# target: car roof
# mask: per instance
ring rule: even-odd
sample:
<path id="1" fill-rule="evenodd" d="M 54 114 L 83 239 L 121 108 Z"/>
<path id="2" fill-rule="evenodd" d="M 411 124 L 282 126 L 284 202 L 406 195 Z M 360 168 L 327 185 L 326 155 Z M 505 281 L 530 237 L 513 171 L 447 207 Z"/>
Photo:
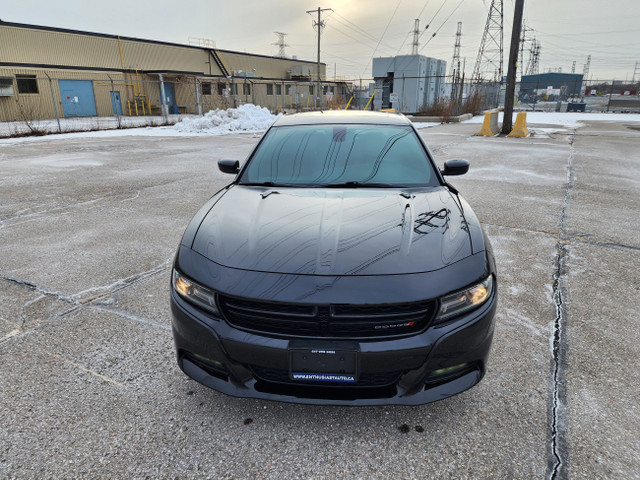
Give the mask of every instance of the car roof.
<path id="1" fill-rule="evenodd" d="M 273 126 L 309 125 L 324 124 L 363 124 L 386 125 L 406 125 L 411 124 L 411 121 L 401 114 L 395 114 L 371 111 L 351 110 L 328 110 L 324 111 L 318 111 L 284 115 L 275 122 Z"/>

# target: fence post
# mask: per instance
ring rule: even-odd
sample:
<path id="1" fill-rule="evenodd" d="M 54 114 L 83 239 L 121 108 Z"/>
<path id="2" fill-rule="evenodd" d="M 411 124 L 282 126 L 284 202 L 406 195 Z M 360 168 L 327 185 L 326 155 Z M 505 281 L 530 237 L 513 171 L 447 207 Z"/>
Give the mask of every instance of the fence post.
<path id="1" fill-rule="evenodd" d="M 166 103 L 166 96 L 164 82 L 163 78 L 163 74 L 160 73 L 159 76 L 161 96 L 161 112 L 164 118 L 164 122 L 168 124 L 168 109 Z"/>
<path id="2" fill-rule="evenodd" d="M 52 100 L 56 116 L 57 123 L 58 127 L 58 132 L 61 133 L 61 127 L 58 110 L 53 88 L 52 84 L 52 80 L 46 72 L 45 73 L 46 77 L 47 76 L 51 92 Z"/>
<path id="3" fill-rule="evenodd" d="M 200 97 L 199 92 L 198 79 L 194 76 L 194 80 L 196 99 L 196 113 L 202 116 L 203 112 L 202 106 L 200 102 Z"/>
<path id="4" fill-rule="evenodd" d="M 606 112 L 609 112 L 611 99 L 614 88 L 615 82 L 615 80 L 613 80 L 612 83 L 609 96 Z"/>

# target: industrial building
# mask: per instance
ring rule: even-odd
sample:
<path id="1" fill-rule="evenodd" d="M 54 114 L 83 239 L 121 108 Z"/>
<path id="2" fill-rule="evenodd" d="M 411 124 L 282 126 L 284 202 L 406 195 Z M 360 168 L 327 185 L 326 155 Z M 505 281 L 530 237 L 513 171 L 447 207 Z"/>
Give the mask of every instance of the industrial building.
<path id="1" fill-rule="evenodd" d="M 373 59 L 372 73 L 375 83 L 375 89 L 379 92 L 374 97 L 374 109 L 395 108 L 398 112 L 409 113 L 415 113 L 425 106 L 433 105 L 436 101 L 444 97 L 445 91 L 446 61 L 420 55 L 401 55 L 393 57 L 379 57 Z"/>
<path id="2" fill-rule="evenodd" d="M 519 97 L 521 101 L 530 101 L 543 95 L 552 100 L 565 100 L 568 98 L 579 96 L 583 93 L 583 74 L 554 72 L 550 72 L 540 74 L 524 75 L 521 77 Z"/>
<path id="3" fill-rule="evenodd" d="M 274 110 L 303 110 L 315 108 L 319 100 L 316 86 L 317 62 L 237 52 L 205 46 L 186 45 L 114 35 L 4 22 L 0 22 L 0 121 L 31 120 L 87 116 L 197 114 L 216 108 L 225 108 L 251 102 Z M 349 93 L 348 85 L 343 82 L 326 82 L 326 65 L 320 64 L 323 105 L 346 103 Z"/>

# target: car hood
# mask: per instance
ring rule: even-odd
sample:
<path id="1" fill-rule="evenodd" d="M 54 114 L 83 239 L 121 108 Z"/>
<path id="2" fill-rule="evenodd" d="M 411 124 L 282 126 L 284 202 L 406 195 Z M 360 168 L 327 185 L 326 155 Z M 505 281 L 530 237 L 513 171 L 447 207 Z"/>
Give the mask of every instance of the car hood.
<path id="1" fill-rule="evenodd" d="M 337 189 L 293 188 L 289 187 L 275 188 L 235 185 L 227 190 L 204 218 L 194 239 L 192 249 L 211 260 L 226 267 L 276 273 L 341 276 L 346 275 L 382 275 L 416 273 L 437 270 L 472 254 L 469 228 L 460 208 L 445 187 L 402 191 L 378 188 Z"/>

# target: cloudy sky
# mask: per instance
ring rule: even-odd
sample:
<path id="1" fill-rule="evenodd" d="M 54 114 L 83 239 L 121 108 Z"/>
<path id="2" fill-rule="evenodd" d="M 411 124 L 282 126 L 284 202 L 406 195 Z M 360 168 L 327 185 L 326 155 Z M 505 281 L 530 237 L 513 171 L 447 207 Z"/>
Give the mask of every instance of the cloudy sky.
<path id="1" fill-rule="evenodd" d="M 305 12 L 320 7 L 333 9 L 323 14 L 327 24 L 322 33 L 321 60 L 328 65 L 327 74 L 354 78 L 371 76 L 371 57 L 410 53 L 414 18 L 420 18 L 422 28 L 429 26 L 420 39 L 422 54 L 451 61 L 458 22 L 462 22 L 462 57 L 466 58 L 467 76 L 473 69 L 491 0 L 324 0 L 316 3 L 306 0 L 255 0 L 233 1 L 206 0 L 154 1 L 111 0 L 104 2 L 93 2 L 85 0 L 32 0 L 4 2 L 0 18 L 5 21 L 67 28 L 183 43 L 188 43 L 189 36 L 213 39 L 219 48 L 273 55 L 278 53 L 274 31 L 286 32 L 287 55 L 296 55 L 299 59 L 316 60 L 316 34 L 312 26 L 313 17 Z M 541 44 L 540 71 L 561 68 L 563 72 L 570 72 L 574 61 L 580 74 L 588 55 L 592 55 L 590 77 L 594 79 L 631 80 L 636 62 L 640 62 L 640 0 L 525 0 L 525 24 L 534 30 L 526 32 L 529 38 L 535 37 Z M 504 0 L 505 34 L 505 65 L 508 53 L 515 0 Z M 640 65 L 635 80 L 640 77 Z"/>

